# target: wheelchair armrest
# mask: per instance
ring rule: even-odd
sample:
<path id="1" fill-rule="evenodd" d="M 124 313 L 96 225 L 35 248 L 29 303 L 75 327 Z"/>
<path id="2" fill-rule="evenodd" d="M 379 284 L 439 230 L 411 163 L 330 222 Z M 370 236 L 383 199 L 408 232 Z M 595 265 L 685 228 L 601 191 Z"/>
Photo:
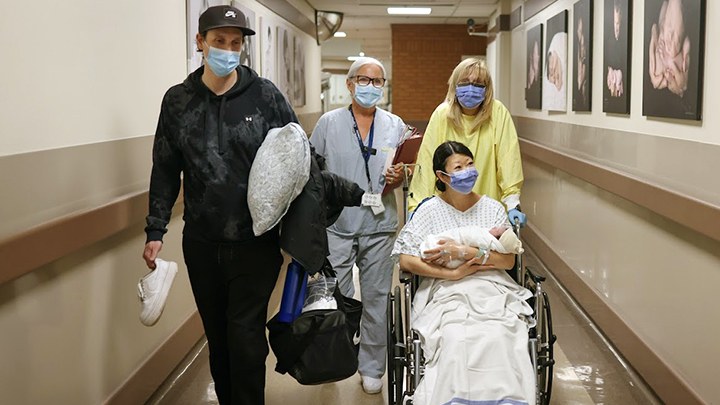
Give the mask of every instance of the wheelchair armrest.
<path id="1" fill-rule="evenodd" d="M 544 282 L 546 279 L 546 277 L 535 274 L 538 272 L 533 268 L 535 267 L 527 266 L 525 267 L 526 271 L 526 274 L 530 276 L 531 280 L 536 284 Z"/>
<path id="2" fill-rule="evenodd" d="M 413 273 L 400 269 L 399 275 L 399 279 L 403 284 L 407 284 L 411 282 L 413 274 Z"/>

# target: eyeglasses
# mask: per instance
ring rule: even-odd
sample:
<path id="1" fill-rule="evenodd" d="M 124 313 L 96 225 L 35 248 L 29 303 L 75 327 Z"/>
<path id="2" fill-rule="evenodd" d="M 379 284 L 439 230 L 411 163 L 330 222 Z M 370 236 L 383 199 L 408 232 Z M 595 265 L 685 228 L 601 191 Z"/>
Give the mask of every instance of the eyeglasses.
<path id="1" fill-rule="evenodd" d="M 486 86 L 482 84 L 473 82 L 465 81 L 460 81 L 457 85 L 457 87 L 468 86 L 466 85 L 471 85 L 478 88 L 483 88 L 483 90 Z"/>
<path id="2" fill-rule="evenodd" d="M 371 82 L 374 87 L 378 88 L 382 88 L 384 85 L 386 81 L 384 78 L 369 78 L 371 77 L 356 75 L 358 76 L 356 76 L 351 77 L 356 79 L 356 83 L 361 86 L 368 86 Z"/>

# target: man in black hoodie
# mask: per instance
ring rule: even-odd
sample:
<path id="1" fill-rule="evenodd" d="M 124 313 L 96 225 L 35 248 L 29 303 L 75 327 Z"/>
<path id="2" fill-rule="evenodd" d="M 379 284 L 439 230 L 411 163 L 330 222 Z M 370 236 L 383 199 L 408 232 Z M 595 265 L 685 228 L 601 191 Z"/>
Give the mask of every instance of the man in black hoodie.
<path id="1" fill-rule="evenodd" d="M 269 129 L 298 121 L 288 102 L 274 85 L 245 66 L 238 66 L 244 37 L 256 33 L 245 26 L 245 16 L 237 9 L 228 5 L 208 8 L 200 17 L 197 47 L 204 55 L 205 65 L 189 75 L 184 83 L 170 88 L 164 97 L 154 142 L 149 211 L 146 230 L 147 240 L 143 257 L 152 270 L 180 188 L 182 171 L 184 190 L 184 212 L 183 251 L 196 303 L 202 319 L 209 344 L 211 371 L 220 404 L 264 404 L 265 362 L 268 351 L 265 328 L 268 301 L 277 279 L 282 261 L 277 227 L 256 238 L 252 230 L 252 222 L 247 203 L 248 176 L 255 156 Z"/>

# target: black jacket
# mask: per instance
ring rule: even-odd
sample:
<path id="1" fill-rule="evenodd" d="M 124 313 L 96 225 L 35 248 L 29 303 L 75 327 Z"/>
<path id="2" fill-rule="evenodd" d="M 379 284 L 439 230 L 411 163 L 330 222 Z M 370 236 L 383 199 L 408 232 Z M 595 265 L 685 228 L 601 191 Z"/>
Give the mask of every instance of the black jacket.
<path id="1" fill-rule="evenodd" d="M 310 176 L 302 192 L 293 202 L 282 220 L 282 231 L 280 237 L 280 247 L 305 268 L 311 275 L 320 271 L 329 253 L 326 228 L 335 222 L 345 206 L 360 206 L 364 192 L 357 184 L 325 170 L 324 158 L 315 153 L 313 148 L 312 153 Z"/>
<path id="2" fill-rule="evenodd" d="M 171 210 L 180 190 L 180 173 L 183 172 L 185 237 L 208 242 L 240 242 L 253 239 L 252 221 L 247 204 L 248 176 L 257 151 L 271 128 L 283 127 L 290 122 L 297 122 L 297 118 L 288 102 L 272 82 L 260 77 L 248 67 L 239 66 L 237 83 L 225 94 L 218 96 L 208 89 L 202 81 L 203 67 L 190 74 L 184 82 L 169 89 L 164 97 L 154 142 L 152 171 L 149 196 L 150 200 L 146 231 L 148 241 L 161 240 L 171 216 Z M 271 231 L 277 238 L 277 229 Z"/>

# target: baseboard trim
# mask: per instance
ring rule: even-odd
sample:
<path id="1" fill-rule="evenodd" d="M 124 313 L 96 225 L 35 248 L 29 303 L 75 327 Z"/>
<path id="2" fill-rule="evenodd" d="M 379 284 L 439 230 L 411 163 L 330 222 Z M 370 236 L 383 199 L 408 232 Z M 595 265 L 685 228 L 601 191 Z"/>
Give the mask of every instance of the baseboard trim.
<path id="1" fill-rule="evenodd" d="M 145 360 L 104 403 L 104 405 L 115 405 L 144 404 L 171 373 L 202 336 L 204 332 L 199 313 L 195 311 L 154 351 Z"/>
<path id="2" fill-rule="evenodd" d="M 586 312 L 606 336 L 655 392 L 661 400 L 667 404 L 702 405 L 707 405 L 691 387 L 684 378 L 677 373 L 645 343 L 619 315 L 608 304 L 602 297 L 600 293 L 583 280 L 572 268 L 556 251 L 544 235 L 534 225 L 529 223 L 523 230 L 523 238 L 567 290 Z"/>

